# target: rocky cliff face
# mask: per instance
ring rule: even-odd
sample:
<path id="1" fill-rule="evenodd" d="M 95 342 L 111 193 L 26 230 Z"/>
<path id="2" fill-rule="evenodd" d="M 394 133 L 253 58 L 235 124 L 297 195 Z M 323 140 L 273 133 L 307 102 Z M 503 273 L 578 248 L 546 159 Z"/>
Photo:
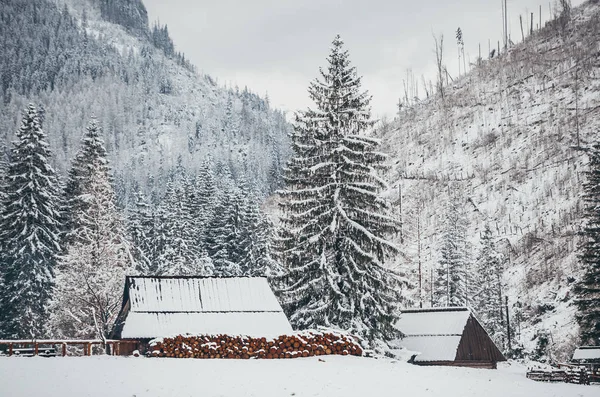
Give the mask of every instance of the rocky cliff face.
<path id="1" fill-rule="evenodd" d="M 93 0 L 99 6 L 102 18 L 108 22 L 111 22 L 123 26 L 129 31 L 137 35 L 147 36 L 149 31 L 147 10 L 141 0 Z"/>

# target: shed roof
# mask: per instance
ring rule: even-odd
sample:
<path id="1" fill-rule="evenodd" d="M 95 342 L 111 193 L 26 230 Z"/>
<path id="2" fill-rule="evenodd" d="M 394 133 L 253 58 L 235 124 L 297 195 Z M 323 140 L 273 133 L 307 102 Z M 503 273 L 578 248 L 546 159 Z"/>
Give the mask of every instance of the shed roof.
<path id="1" fill-rule="evenodd" d="M 266 278 L 258 277 L 239 277 L 223 278 L 209 277 L 129 277 L 129 297 L 131 305 L 131 311 L 142 312 L 244 312 L 269 311 L 282 311 L 281 307 L 269 286 Z"/>
<path id="2" fill-rule="evenodd" d="M 396 324 L 396 328 L 400 330 L 405 336 L 414 336 L 435 335 L 440 336 L 447 335 L 462 335 L 464 329 L 471 314 L 468 308 L 464 307 L 450 308 L 423 309 L 413 310 L 406 310 L 402 311 L 400 318 Z"/>
<path id="3" fill-rule="evenodd" d="M 125 339 L 150 338 L 181 334 L 221 334 L 259 336 L 275 336 L 289 333 L 292 329 L 266 279 L 262 277 L 235 277 L 227 278 L 205 277 L 130 277 L 126 279 L 123 307 L 117 327 L 118 337 Z"/>
<path id="4" fill-rule="evenodd" d="M 466 325 L 471 313 L 469 309 L 464 307 L 454 307 L 450 308 L 412 309 L 402 311 L 400 317 L 395 327 L 405 335 L 400 344 L 407 349 L 420 353 L 415 357 L 414 362 L 447 361 L 454 361 L 457 355 L 457 351 Z"/>
<path id="5" fill-rule="evenodd" d="M 583 346 L 576 349 L 574 353 L 572 358 L 573 360 L 584 361 L 592 360 L 597 361 L 595 360 L 600 360 L 600 346 Z"/>

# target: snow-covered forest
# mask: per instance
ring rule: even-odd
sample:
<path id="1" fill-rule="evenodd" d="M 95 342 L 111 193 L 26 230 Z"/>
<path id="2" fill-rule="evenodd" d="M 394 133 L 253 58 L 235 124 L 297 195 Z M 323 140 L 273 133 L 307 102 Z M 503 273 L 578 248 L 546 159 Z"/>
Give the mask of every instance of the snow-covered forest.
<path id="1" fill-rule="evenodd" d="M 289 126 L 283 113 L 270 108 L 269 101 L 244 88 L 220 86 L 211 76 L 199 74 L 180 52 L 176 51 L 166 26 L 155 23 L 151 28 L 142 2 L 66 1 L 8 1 L 0 3 L 2 54 L 0 58 L 1 94 L 0 128 L 4 149 L 3 226 L 3 304 L 8 308 L 2 318 L 16 319 L 21 309 L 8 301 L 34 299 L 38 307 L 28 324 L 2 327 L 4 337 L 34 337 L 49 333 L 66 337 L 106 337 L 119 308 L 124 274 L 187 275 L 265 275 L 278 270 L 275 261 L 271 259 L 272 221 L 261 209 L 262 200 L 282 185 L 282 168 L 289 155 Z M 21 186 L 30 180 L 16 181 L 29 157 L 18 145 L 28 147 L 30 134 L 34 134 L 43 168 L 35 168 L 47 190 L 32 193 L 50 202 L 32 207 L 23 204 Z M 64 309 L 65 302 L 77 302 L 78 308 L 49 318 L 49 330 L 44 328 L 41 319 Z M 17 259 L 23 259 L 32 269 L 23 274 Z M 25 245 L 35 259 L 33 263 L 22 257 Z M 107 296 L 89 305 L 89 296 Z M 46 219 L 48 226 L 38 225 L 38 219 Z M 86 284 L 82 291 L 72 289 Z"/>
<path id="2" fill-rule="evenodd" d="M 142 0 L 3 0 L 0 4 L 0 133 L 2 182 L 0 192 L 0 338 L 108 338 L 120 308 L 125 275 L 204 276 L 266 276 L 291 323 L 297 329 L 328 327 L 350 331 L 378 353 L 389 353 L 389 343 L 403 336 L 394 326 L 405 307 L 468 306 L 506 357 L 549 361 L 566 360 L 578 344 L 600 344 L 599 274 L 600 86 L 600 4 L 595 0 L 573 9 L 568 1 L 557 2 L 555 17 L 516 44 L 506 41 L 505 46 L 466 65 L 462 30 L 456 32 L 462 73 L 450 82 L 441 37 L 434 36 L 437 82 L 418 81 L 409 72 L 395 118 L 378 121 L 371 116 L 371 97 L 340 35 L 334 38 L 325 63 L 314 66 L 315 78 L 307 88 L 313 105 L 297 112 L 293 121 L 250 88 L 225 86 L 193 65 L 170 37 L 168 26 L 150 22 Z"/>

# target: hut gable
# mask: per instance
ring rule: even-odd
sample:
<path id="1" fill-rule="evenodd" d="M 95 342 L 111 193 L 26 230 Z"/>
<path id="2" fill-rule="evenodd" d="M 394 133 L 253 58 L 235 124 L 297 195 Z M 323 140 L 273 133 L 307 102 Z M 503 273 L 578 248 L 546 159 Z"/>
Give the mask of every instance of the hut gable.
<path id="1" fill-rule="evenodd" d="M 277 300 L 270 288 L 266 279 L 261 277 L 236 277 L 226 278 L 204 277 L 134 277 L 130 276 L 126 278 L 123 305 L 115 329 L 114 337 L 122 339 L 143 339 L 180 334 L 219 334 L 261 336 L 281 335 L 292 331 L 291 327 Z"/>
<path id="2" fill-rule="evenodd" d="M 420 309 L 403 311 L 395 327 L 405 335 L 400 344 L 407 349 L 420 353 L 413 358 L 414 364 L 427 365 L 451 365 L 495 368 L 497 361 L 505 361 L 505 358 L 473 315 L 468 308 L 455 307 L 451 308 Z"/>

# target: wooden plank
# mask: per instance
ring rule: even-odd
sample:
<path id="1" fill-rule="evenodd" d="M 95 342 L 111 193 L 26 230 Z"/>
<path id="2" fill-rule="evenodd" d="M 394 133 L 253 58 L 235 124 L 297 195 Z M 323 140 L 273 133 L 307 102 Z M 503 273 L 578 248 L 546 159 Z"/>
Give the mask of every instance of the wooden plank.
<path id="1" fill-rule="evenodd" d="M 9 345 L 9 356 L 12 356 L 13 354 L 13 344 L 11 343 L 7 344 Z"/>
<path id="2" fill-rule="evenodd" d="M 38 356 L 39 350 L 39 346 L 38 342 L 34 342 L 34 356 Z"/>
<path id="3" fill-rule="evenodd" d="M 62 356 L 65 357 L 67 352 L 66 346 L 67 347 L 66 343 L 62 343 Z"/>

